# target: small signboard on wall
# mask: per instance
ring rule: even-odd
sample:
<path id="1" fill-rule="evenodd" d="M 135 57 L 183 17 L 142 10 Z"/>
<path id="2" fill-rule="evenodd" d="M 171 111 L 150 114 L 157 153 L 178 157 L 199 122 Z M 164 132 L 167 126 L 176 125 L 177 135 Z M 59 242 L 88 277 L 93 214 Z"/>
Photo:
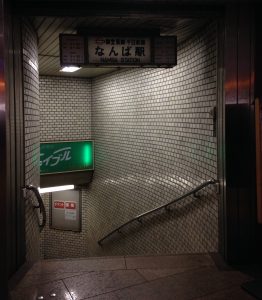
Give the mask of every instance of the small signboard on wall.
<path id="1" fill-rule="evenodd" d="M 50 208 L 51 214 L 51 220 L 50 227 L 56 229 L 76 231 L 81 231 L 81 211 L 80 206 L 81 208 L 80 192 L 75 190 L 73 191 L 65 191 L 53 192 L 51 198 Z"/>
<path id="2" fill-rule="evenodd" d="M 85 62 L 85 45 L 84 47 L 85 40 L 83 36 L 75 35 L 60 35 L 60 52 L 61 60 L 64 64 L 77 65 L 83 65 Z"/>
<path id="3" fill-rule="evenodd" d="M 88 140 L 84 141 L 72 141 L 64 142 L 40 143 L 40 174 L 43 175 L 62 173 L 74 172 L 85 171 L 94 169 L 94 158 L 93 141 Z"/>

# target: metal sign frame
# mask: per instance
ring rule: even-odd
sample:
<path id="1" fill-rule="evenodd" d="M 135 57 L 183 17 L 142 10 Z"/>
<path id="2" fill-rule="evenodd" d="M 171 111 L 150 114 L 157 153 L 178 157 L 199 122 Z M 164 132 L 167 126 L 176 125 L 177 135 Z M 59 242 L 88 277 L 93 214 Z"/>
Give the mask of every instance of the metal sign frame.
<path id="1" fill-rule="evenodd" d="M 162 36 L 150 34 L 146 35 L 136 34 L 132 34 L 128 32 L 126 36 L 124 36 L 121 30 L 121 35 L 117 34 L 113 31 L 111 35 L 107 32 L 103 34 L 103 32 L 97 34 L 93 32 L 88 34 L 59 34 L 60 48 L 60 62 L 61 66 L 75 66 L 82 67 L 80 66 L 93 67 L 152 67 L 163 67 L 167 68 L 176 66 L 177 62 L 177 36 Z M 130 38 L 136 39 L 134 38 L 140 39 L 144 38 L 145 39 L 150 39 L 150 62 L 146 63 L 136 63 L 132 62 L 128 63 L 117 62 L 107 63 L 99 62 L 95 63 L 89 62 L 88 38 L 97 36 L 97 38 L 101 37 L 105 38 L 126 39 Z M 71 36 L 80 37 L 84 38 L 84 52 L 85 56 L 84 63 L 73 63 L 75 62 L 69 63 L 63 61 L 62 47 L 62 43 L 63 37 L 67 37 L 66 36 L 70 37 Z M 157 63 L 154 61 L 155 55 L 154 57 L 155 49 L 155 40 L 160 38 L 174 38 L 174 47 L 175 63 Z"/>

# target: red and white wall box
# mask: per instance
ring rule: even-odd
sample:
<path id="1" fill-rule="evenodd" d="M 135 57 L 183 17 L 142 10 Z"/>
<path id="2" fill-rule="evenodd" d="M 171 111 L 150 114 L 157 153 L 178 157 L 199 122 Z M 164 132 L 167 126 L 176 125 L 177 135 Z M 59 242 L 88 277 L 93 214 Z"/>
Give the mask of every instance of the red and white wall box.
<path id="1" fill-rule="evenodd" d="M 80 195 L 80 191 L 73 191 L 61 191 L 52 193 L 51 206 L 51 222 L 50 227 L 56 229 L 64 230 L 81 231 L 81 213 L 80 206 L 81 208 Z"/>

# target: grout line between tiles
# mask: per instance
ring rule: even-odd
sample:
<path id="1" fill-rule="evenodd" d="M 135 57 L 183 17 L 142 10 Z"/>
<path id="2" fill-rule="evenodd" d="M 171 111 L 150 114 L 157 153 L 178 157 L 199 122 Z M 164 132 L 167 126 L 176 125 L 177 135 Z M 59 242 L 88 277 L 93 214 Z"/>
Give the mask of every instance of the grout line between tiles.
<path id="1" fill-rule="evenodd" d="M 127 268 L 127 266 L 126 257 L 124 257 L 125 265 L 126 270 Z"/>
<path id="2" fill-rule="evenodd" d="M 135 270 L 139 275 L 143 277 L 146 282 L 150 282 L 144 275 L 139 272 L 139 269 L 135 269 Z"/>
<path id="3" fill-rule="evenodd" d="M 79 273 L 71 276 L 67 276 L 63 278 L 52 279 L 45 281 L 40 281 L 36 283 L 34 283 L 27 285 L 23 286 L 23 284 L 20 288 L 18 285 L 17 289 L 22 289 L 30 287 L 37 286 L 50 283 L 50 282 L 54 282 L 61 281 L 61 280 L 73 277 L 78 276 L 82 274 L 81 272 L 77 272 Z M 50 274 L 61 274 L 59 273 L 47 273 Z M 35 275 L 31 275 L 29 276 L 33 276 Z"/>
<path id="4" fill-rule="evenodd" d="M 119 268 L 117 269 L 94 269 L 90 270 L 76 271 L 71 271 L 55 272 L 49 272 L 33 273 L 27 274 L 31 276 L 34 275 L 40 275 L 57 274 L 74 273 L 85 273 L 94 272 L 107 271 L 111 271 L 126 270 L 126 268 Z M 135 270 L 133 269 L 128 269 L 131 270 Z"/>
<path id="5" fill-rule="evenodd" d="M 177 273 L 171 274 L 164 276 L 156 278 L 151 280 L 147 280 L 139 271 L 139 269 L 137 269 L 138 273 L 144 277 L 147 282 L 151 282 L 166 278 L 171 277 L 178 276 L 182 274 L 194 272 L 199 271 L 201 271 L 209 268 L 209 266 L 200 266 L 202 267 L 197 267 L 190 269 Z"/>
<path id="6" fill-rule="evenodd" d="M 63 281 L 65 280 L 61 280 L 69 294 L 71 298 L 71 300 L 74 300 L 74 298 L 67 286 L 65 282 Z"/>

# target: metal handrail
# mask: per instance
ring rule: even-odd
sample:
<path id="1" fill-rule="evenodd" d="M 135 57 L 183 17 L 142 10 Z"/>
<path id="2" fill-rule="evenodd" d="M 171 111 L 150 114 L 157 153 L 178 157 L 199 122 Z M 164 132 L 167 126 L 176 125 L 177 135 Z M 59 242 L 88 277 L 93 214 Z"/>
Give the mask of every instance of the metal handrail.
<path id="1" fill-rule="evenodd" d="M 135 221 L 137 221 L 142 224 L 142 218 L 148 215 L 160 210 L 164 208 L 168 213 L 171 209 L 168 207 L 177 202 L 193 194 L 195 198 L 199 198 L 199 197 L 196 193 L 200 190 L 208 186 L 208 185 L 212 185 L 218 183 L 218 180 L 212 179 L 201 184 L 195 188 L 179 197 L 166 204 L 157 207 L 139 215 L 126 222 L 120 226 L 110 232 L 97 242 L 101 246 L 102 246 L 102 242 L 108 238 L 110 236 L 117 232 L 120 233 L 122 228 Z"/>
<path id="2" fill-rule="evenodd" d="M 42 231 L 42 230 L 46 224 L 46 212 L 44 204 L 41 196 L 39 192 L 38 188 L 32 185 L 27 185 L 26 184 L 25 189 L 32 191 L 35 195 L 38 201 L 38 205 L 34 206 L 35 210 L 37 208 L 39 208 L 40 212 L 41 213 L 43 217 L 42 219 L 42 223 L 39 223 L 40 231 Z"/>

